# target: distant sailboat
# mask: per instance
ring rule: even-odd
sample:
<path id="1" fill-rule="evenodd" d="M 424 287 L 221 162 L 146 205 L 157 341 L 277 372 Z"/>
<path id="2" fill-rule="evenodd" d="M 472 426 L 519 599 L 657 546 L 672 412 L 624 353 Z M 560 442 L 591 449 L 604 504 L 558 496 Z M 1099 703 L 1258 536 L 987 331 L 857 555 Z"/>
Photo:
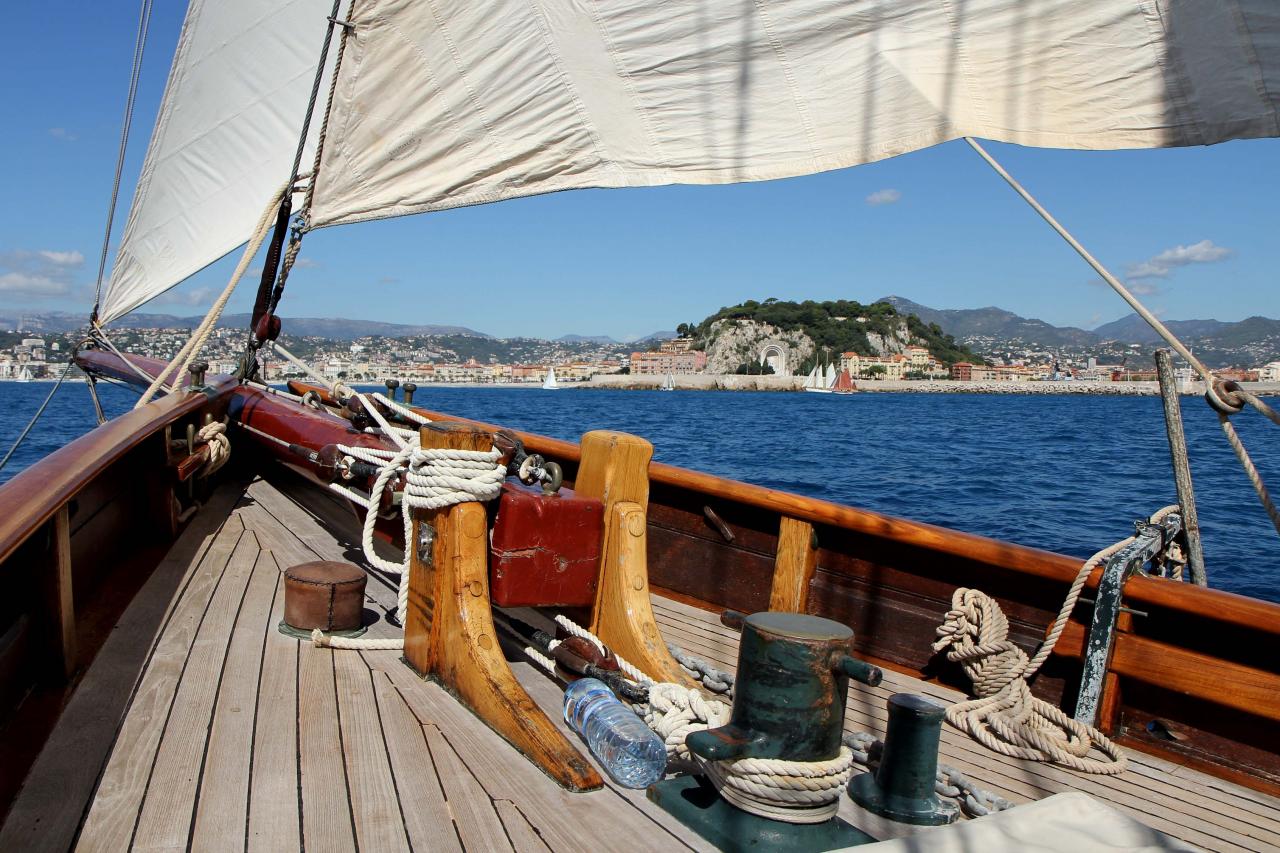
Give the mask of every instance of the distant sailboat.
<path id="1" fill-rule="evenodd" d="M 674 391 L 675 389 L 673 374 L 669 373 L 668 372 L 663 383 L 660 387 L 660 390 L 667 391 Z"/>
<path id="2" fill-rule="evenodd" d="M 837 372 L 834 363 L 828 363 L 825 373 L 825 380 L 824 387 L 828 389 L 833 389 L 837 381 Z"/>
<path id="3" fill-rule="evenodd" d="M 21 370 L 16 377 L 16 381 L 21 382 L 31 382 L 33 379 L 32 375 L 27 365 L 23 363 Z"/>
<path id="4" fill-rule="evenodd" d="M 559 390 L 560 386 L 557 382 L 553 367 L 549 367 L 546 377 L 542 386 L 542 390 Z"/>
<path id="5" fill-rule="evenodd" d="M 831 393 L 831 389 L 826 381 L 822 368 L 815 364 L 809 374 L 803 387 L 804 391 L 818 393 Z"/>
<path id="6" fill-rule="evenodd" d="M 856 392 L 856 387 L 848 370 L 842 370 L 839 375 L 833 388 L 833 393 L 838 394 L 851 394 Z"/>

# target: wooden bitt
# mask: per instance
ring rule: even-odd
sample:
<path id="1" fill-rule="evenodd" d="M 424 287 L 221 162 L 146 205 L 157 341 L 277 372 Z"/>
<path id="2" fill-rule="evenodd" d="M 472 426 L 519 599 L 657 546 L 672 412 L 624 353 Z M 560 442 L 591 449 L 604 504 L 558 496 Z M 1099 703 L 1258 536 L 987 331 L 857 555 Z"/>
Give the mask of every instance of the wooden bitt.
<path id="1" fill-rule="evenodd" d="M 486 507 L 477 502 L 467 502 L 436 510 L 415 510 L 412 535 L 409 598 L 405 624 L 404 660 L 420 674 L 435 679 L 563 787 L 573 791 L 598 789 L 604 784 L 600 776 L 546 716 L 517 681 L 503 656 L 492 618 L 488 582 L 488 535 Z M 475 427 L 453 424 L 433 424 L 421 428 L 421 447 L 466 450 L 489 450 L 493 436 Z M 435 529 L 430 563 L 421 560 L 417 545 L 423 524 Z"/>
<path id="2" fill-rule="evenodd" d="M 600 499 L 604 504 L 605 530 L 597 595 L 590 619 L 590 630 L 614 652 L 656 680 L 696 686 L 669 653 L 652 611 L 648 582 L 647 549 L 648 468 L 654 447 L 646 440 L 627 434 L 600 430 L 586 433 L 582 439 L 582 458 L 574 488 L 579 494 Z"/>
<path id="3" fill-rule="evenodd" d="M 814 546 L 814 529 L 810 523 L 784 516 L 780 520 L 779 532 L 774 571 L 771 588 L 769 610 L 787 612 L 806 613 L 809 587 L 817 566 L 817 550 Z"/>

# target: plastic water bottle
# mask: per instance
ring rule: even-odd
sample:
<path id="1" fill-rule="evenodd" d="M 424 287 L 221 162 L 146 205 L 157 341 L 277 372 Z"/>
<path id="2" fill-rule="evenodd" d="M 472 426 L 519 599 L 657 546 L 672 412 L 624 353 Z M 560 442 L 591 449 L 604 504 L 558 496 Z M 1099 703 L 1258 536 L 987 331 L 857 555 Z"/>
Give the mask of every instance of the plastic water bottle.
<path id="1" fill-rule="evenodd" d="M 583 678 L 571 684 L 565 691 L 564 717 L 567 723 L 583 735 L 591 752 L 617 783 L 629 788 L 642 789 L 662 778 L 667 762 L 665 744 L 635 713 L 620 702 L 605 682 L 592 678 Z"/>

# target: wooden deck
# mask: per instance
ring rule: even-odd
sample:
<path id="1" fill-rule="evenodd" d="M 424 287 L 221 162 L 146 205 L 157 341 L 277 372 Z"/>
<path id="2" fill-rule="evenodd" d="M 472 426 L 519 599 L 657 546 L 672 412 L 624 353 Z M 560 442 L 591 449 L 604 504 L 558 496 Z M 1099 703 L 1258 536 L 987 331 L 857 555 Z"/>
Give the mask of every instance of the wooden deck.
<path id="1" fill-rule="evenodd" d="M 280 568 L 316 558 L 359 559 L 352 521 L 305 509 L 268 482 L 256 481 L 245 491 L 224 487 L 201 512 L 136 598 L 82 680 L 0 831 L 0 850 L 352 850 L 646 850 L 709 849 L 636 791 L 611 787 L 587 794 L 567 794 L 435 684 L 420 680 L 401 662 L 399 652 L 333 652 L 288 638 L 276 630 L 284 604 Z M 1015 802 L 1074 788 L 1105 800 L 1164 832 L 1209 849 L 1280 850 L 1280 801 L 1160 760 L 1135 755 L 1131 770 L 1117 778 L 1101 779 L 993 755 L 955 731 L 943 730 L 943 759 Z M 656 597 L 655 608 L 668 639 L 725 667 L 734 665 L 737 638 L 709 613 Z M 853 686 L 847 725 L 883 734 L 886 696 L 905 689 L 955 701 L 957 693 L 888 672 L 880 689 Z M 366 605 L 380 617 L 369 636 L 395 636 L 384 615 L 395 606 L 393 581 L 372 575 Z M 525 663 L 513 667 L 535 700 L 558 716 L 559 690 Z M 863 814 L 845 797 L 841 814 L 874 832 Z"/>

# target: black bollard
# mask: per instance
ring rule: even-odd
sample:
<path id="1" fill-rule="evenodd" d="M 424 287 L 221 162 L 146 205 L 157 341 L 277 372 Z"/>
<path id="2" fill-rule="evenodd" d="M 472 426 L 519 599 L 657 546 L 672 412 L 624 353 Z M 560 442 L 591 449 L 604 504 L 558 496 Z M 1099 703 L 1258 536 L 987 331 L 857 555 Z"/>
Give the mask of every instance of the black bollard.
<path id="1" fill-rule="evenodd" d="M 405 405 L 412 405 L 413 400 L 413 396 L 417 389 L 417 385 L 412 382 L 406 382 L 403 387 L 404 393 L 404 401 Z"/>
<path id="2" fill-rule="evenodd" d="M 387 391 L 387 396 L 394 401 L 395 398 L 395 392 L 399 385 L 399 380 L 392 378 L 385 379 L 385 384 Z"/>
<path id="3" fill-rule="evenodd" d="M 906 824 L 931 826 L 953 823 L 959 814 L 956 804 L 942 801 L 935 792 L 941 726 L 945 715 L 945 707 L 919 695 L 900 693 L 891 696 L 887 701 L 889 717 L 883 752 L 878 769 L 855 777 L 850 781 L 849 792 L 854 801 L 872 813 Z"/>

